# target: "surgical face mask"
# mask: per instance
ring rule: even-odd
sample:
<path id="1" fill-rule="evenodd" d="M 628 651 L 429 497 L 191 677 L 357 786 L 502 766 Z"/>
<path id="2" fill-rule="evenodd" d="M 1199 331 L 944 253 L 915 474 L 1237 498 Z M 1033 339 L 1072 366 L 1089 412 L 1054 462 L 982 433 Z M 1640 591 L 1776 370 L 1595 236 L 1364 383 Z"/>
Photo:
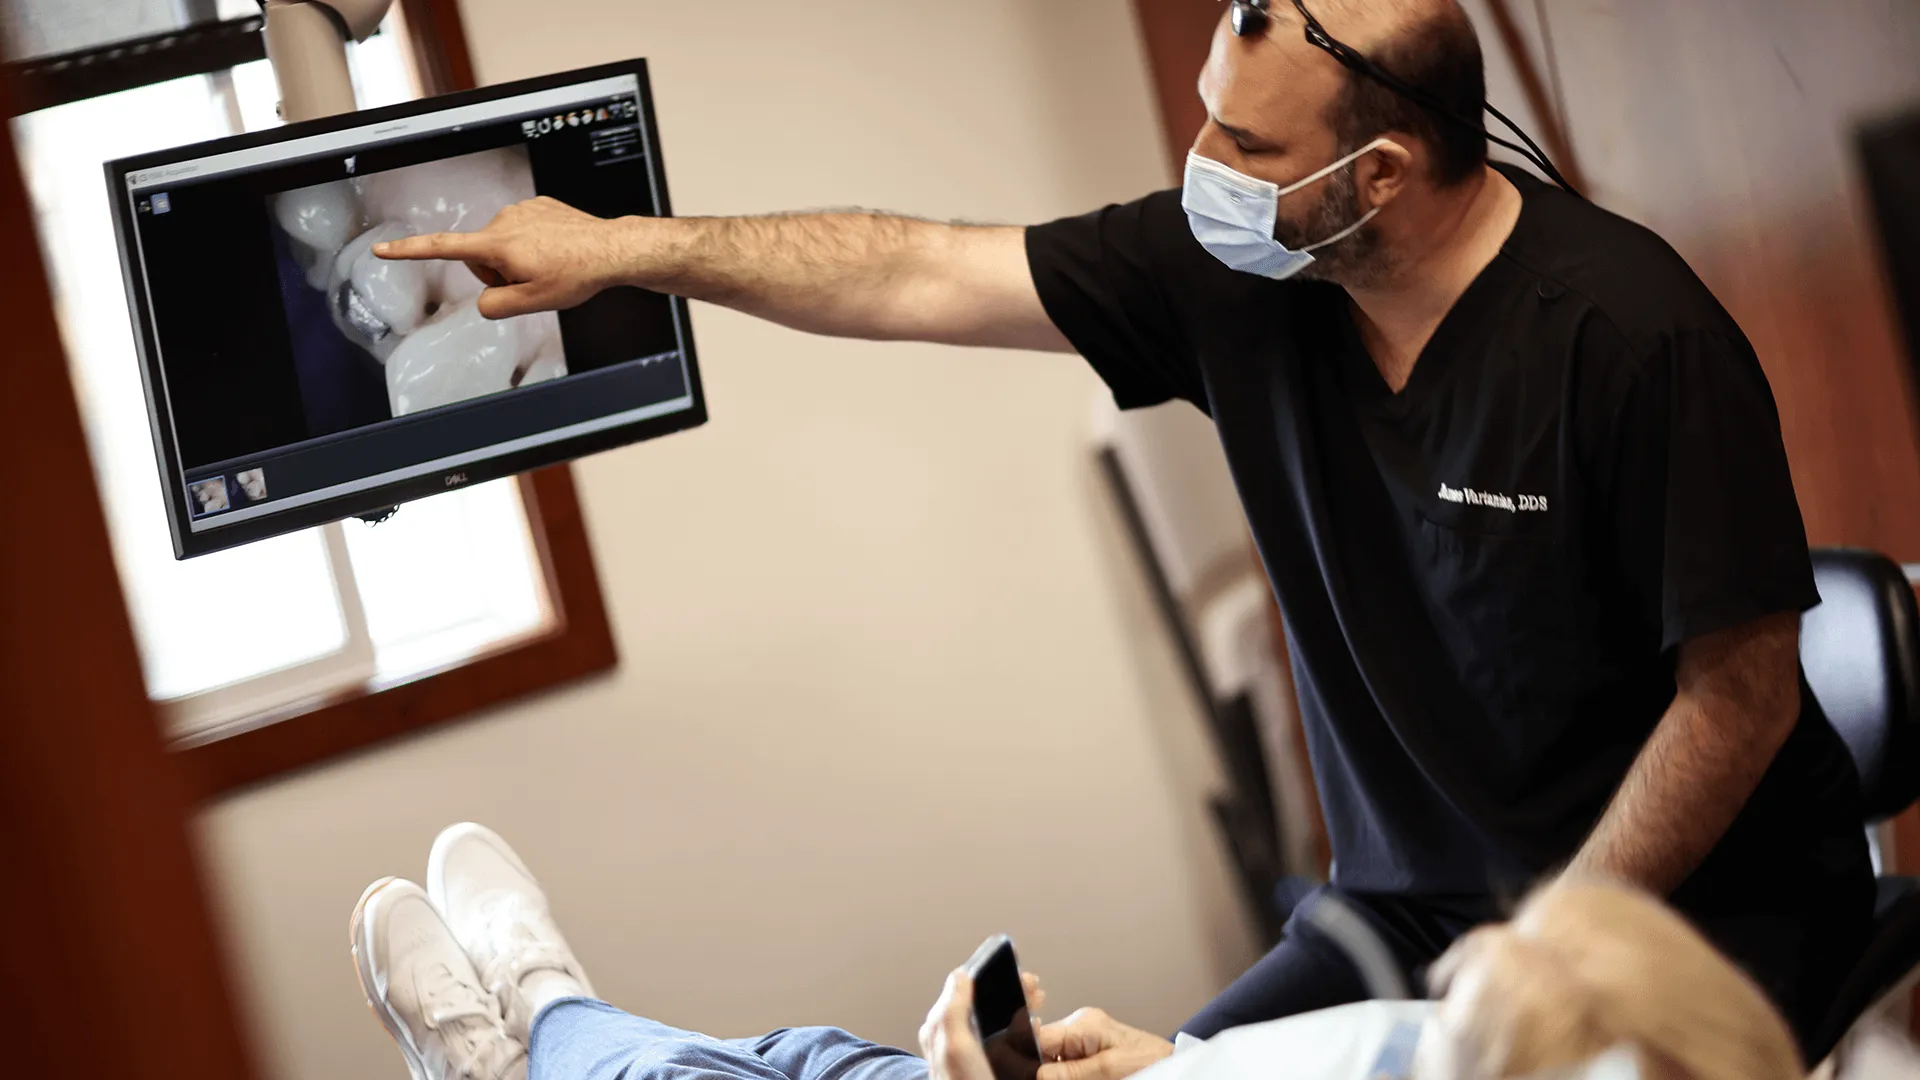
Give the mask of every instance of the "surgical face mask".
<path id="1" fill-rule="evenodd" d="M 1316 261 L 1312 251 L 1347 238 L 1367 223 L 1381 208 L 1375 207 L 1347 228 L 1296 251 L 1275 239 L 1279 199 L 1308 186 L 1391 141 L 1382 137 L 1287 187 L 1250 177 L 1214 160 L 1190 152 L 1186 170 L 1182 204 L 1195 237 L 1202 246 L 1229 268 L 1278 280 L 1293 276 Z"/>

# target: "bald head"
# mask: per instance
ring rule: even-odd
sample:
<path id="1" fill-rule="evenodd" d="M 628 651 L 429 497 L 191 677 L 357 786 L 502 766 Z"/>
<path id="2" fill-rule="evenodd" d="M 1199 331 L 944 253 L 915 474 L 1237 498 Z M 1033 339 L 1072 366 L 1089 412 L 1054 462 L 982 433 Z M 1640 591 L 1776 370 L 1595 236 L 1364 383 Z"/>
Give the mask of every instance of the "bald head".
<path id="1" fill-rule="evenodd" d="M 1488 159 L 1484 123 L 1485 82 L 1483 60 L 1472 22 L 1455 0 L 1330 0 L 1341 11 L 1330 20 L 1318 13 L 1316 0 L 1308 0 L 1308 7 L 1331 35 L 1355 47 L 1380 67 L 1443 105 L 1451 116 L 1445 116 L 1362 74 L 1349 71 L 1343 93 L 1331 104 L 1328 117 L 1343 145 L 1359 145 L 1381 134 L 1400 131 L 1415 137 L 1429 148 L 1431 179 L 1445 187 L 1477 174 Z M 1352 22 L 1351 35 L 1338 24 Z"/>
<path id="2" fill-rule="evenodd" d="M 1460 13 L 1456 0 L 1308 0 L 1307 9 L 1334 36 L 1367 52 L 1394 36 L 1417 31 L 1419 26 L 1431 20 Z M 1291 0 L 1277 0 L 1272 5 L 1272 13 L 1276 20 L 1298 29 L 1300 20 Z"/>
<path id="3" fill-rule="evenodd" d="M 1223 19 L 1200 89 L 1214 118 L 1232 128 L 1253 131 L 1269 127 L 1291 142 L 1301 138 L 1308 121 L 1325 127 L 1334 150 L 1344 154 L 1383 134 L 1408 137 L 1420 143 L 1429 180 L 1447 187 L 1477 174 L 1487 159 L 1482 116 L 1485 92 L 1483 62 L 1476 33 L 1457 0 L 1306 0 L 1307 8 L 1328 34 L 1357 50 L 1397 78 L 1442 103 L 1458 120 L 1442 116 L 1375 80 L 1342 66 L 1335 57 L 1305 40 L 1303 20 L 1291 0 L 1272 0 L 1267 30 L 1257 37 L 1235 37 Z M 1238 114 L 1247 124 L 1235 124 L 1222 110 Z"/>

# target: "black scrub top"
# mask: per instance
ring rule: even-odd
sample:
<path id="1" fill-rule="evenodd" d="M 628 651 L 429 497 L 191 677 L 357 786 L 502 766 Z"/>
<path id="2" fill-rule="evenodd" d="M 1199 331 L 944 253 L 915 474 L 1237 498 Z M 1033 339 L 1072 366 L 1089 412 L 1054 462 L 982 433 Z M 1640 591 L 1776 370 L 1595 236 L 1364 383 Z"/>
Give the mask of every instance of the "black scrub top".
<path id="1" fill-rule="evenodd" d="M 1226 269 L 1194 241 L 1176 190 L 1029 229 L 1026 250 L 1047 313 L 1128 408 L 1184 398 L 1212 416 L 1286 621 L 1301 714 L 1342 888 L 1394 895 L 1511 896 L 1575 854 L 1674 696 L 1676 647 L 1693 637 L 1819 602 L 1772 395 L 1756 356 L 1738 326 L 1674 251 L 1651 232 L 1511 168 L 1501 170 L 1524 194 L 1514 233 L 1445 317 L 1399 393 L 1391 392 L 1361 343 L 1343 289 L 1327 283 L 1271 280 Z M 1803 681 L 1801 721 L 1738 820 L 1685 889 L 1711 907 L 1750 903 L 1754 886 L 1797 892 L 1865 871 L 1857 773 Z"/>

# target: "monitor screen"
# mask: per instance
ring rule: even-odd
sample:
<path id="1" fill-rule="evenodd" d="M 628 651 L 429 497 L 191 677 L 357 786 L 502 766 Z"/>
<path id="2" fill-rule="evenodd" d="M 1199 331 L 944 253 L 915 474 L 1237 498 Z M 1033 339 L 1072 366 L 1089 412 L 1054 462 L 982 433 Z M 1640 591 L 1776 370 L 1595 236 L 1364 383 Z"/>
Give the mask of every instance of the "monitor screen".
<path id="1" fill-rule="evenodd" d="M 645 63 L 632 61 L 302 124 L 108 163 L 107 174 L 177 558 L 191 557 L 698 425 L 707 418 L 684 301 L 630 287 L 613 288 L 572 310 L 488 321 L 475 308 L 482 284 L 462 263 L 381 261 L 369 250 L 377 241 L 428 232 L 478 230 L 507 205 L 543 194 L 600 217 L 670 215 Z"/>

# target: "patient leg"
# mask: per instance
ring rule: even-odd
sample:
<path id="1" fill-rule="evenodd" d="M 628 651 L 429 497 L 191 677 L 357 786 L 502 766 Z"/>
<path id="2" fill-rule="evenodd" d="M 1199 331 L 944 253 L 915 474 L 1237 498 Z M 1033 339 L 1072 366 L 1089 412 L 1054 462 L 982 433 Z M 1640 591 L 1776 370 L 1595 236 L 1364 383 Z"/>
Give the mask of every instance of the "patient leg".
<path id="1" fill-rule="evenodd" d="M 790 1080 L 925 1080 L 928 1070 L 925 1060 L 903 1050 L 867 1042 L 841 1029 L 825 1027 L 802 1027 L 778 1030 L 757 1039 L 733 1041 L 738 1045 L 745 1045 Z"/>
<path id="2" fill-rule="evenodd" d="M 870 1044 L 836 1028 L 788 1028 L 754 1039 L 720 1040 L 621 1012 L 603 1002 L 576 997 L 552 1003 L 538 1014 L 532 1030 L 528 1080 L 926 1080 L 926 1063 L 904 1051 Z"/>
<path id="3" fill-rule="evenodd" d="M 529 1080 L 788 1080 L 783 1074 L 748 1049 L 621 1012 L 606 1003 L 586 998 L 573 998 L 557 1001 L 542 1009 L 534 1023 L 529 1054 Z"/>
<path id="4" fill-rule="evenodd" d="M 597 999 L 583 967 L 555 923 L 547 897 L 522 858 L 498 834 L 470 822 L 448 828 L 437 838 L 429 859 L 427 890 L 500 1006 L 508 1035 L 529 1045 L 529 1080 L 926 1080 L 926 1063 L 909 1053 L 865 1042 L 839 1029 L 814 1027 L 783 1029 L 758 1038 L 721 1040 L 627 1014 Z"/>

